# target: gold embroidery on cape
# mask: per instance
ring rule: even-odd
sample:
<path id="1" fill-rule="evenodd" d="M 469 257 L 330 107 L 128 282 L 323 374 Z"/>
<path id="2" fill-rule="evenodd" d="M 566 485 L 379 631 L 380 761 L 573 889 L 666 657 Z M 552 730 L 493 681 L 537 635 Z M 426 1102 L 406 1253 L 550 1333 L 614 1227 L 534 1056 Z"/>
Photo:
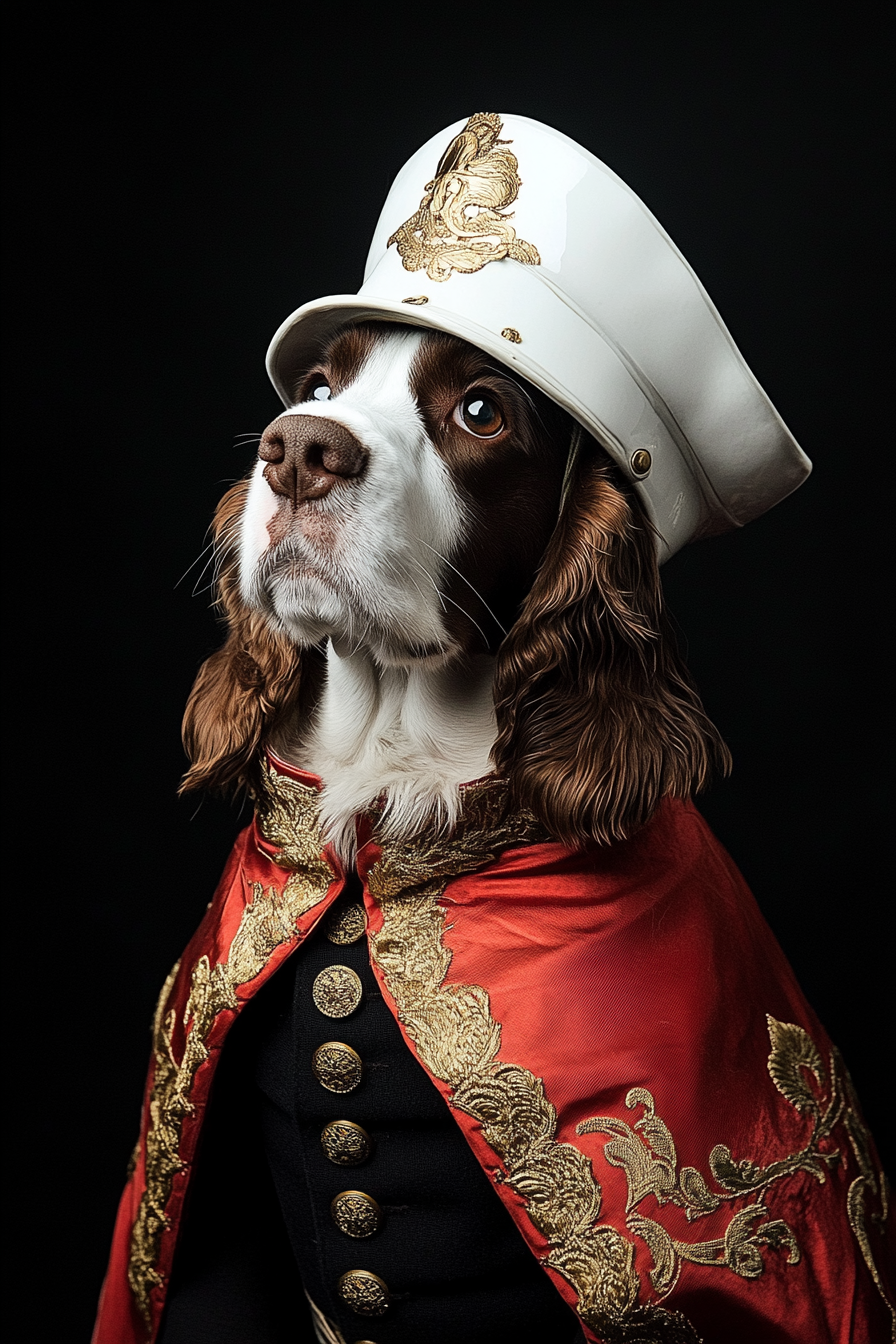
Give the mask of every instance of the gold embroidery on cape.
<path id="1" fill-rule="evenodd" d="M 450 915 L 439 903 L 451 878 L 485 865 L 507 847 L 546 838 L 530 814 L 509 812 L 505 787 L 496 780 L 464 791 L 464 813 L 452 836 L 421 836 L 412 848 L 384 841 L 382 858 L 369 875 L 370 892 L 382 910 L 383 929 L 371 939 L 373 958 L 382 971 L 405 1029 L 425 1067 L 452 1089 L 451 1105 L 473 1117 L 506 1171 L 495 1175 L 525 1200 L 527 1216 L 549 1244 L 544 1263 L 564 1276 L 577 1293 L 579 1316 L 609 1344 L 694 1344 L 696 1333 L 682 1314 L 641 1299 L 633 1242 L 617 1229 L 599 1223 L 603 1193 L 587 1156 L 571 1144 L 556 1141 L 557 1112 L 545 1095 L 543 1081 L 521 1066 L 498 1059 L 502 1028 L 491 1014 L 488 993 L 479 985 L 445 984 L 453 953 L 442 944 Z M 764 1273 L 763 1250 L 786 1252 L 787 1264 L 797 1264 L 801 1255 L 794 1231 L 782 1220 L 769 1217 L 765 1196 L 778 1181 L 804 1171 L 823 1184 L 828 1164 L 841 1161 L 840 1149 L 822 1146 L 839 1122 L 845 1128 L 862 1174 L 851 1184 L 847 1214 L 879 1293 L 887 1300 L 871 1251 L 863 1206 L 867 1193 L 879 1198 L 882 1212 L 871 1215 L 882 1231 L 887 1195 L 884 1173 L 876 1175 L 849 1078 L 835 1051 L 827 1074 L 814 1044 L 803 1028 L 769 1019 L 769 1074 L 777 1089 L 798 1112 L 812 1116 L 812 1131 L 803 1149 L 762 1167 L 718 1144 L 708 1161 L 718 1191 L 692 1166 L 679 1170 L 675 1144 L 647 1089 L 634 1087 L 625 1098 L 628 1109 L 643 1108 L 633 1127 L 614 1117 L 596 1117 L 577 1126 L 577 1134 L 607 1133 L 604 1156 L 627 1173 L 627 1229 L 645 1242 L 653 1257 L 652 1288 L 662 1299 L 674 1289 L 683 1260 L 753 1279 Z M 671 1202 L 683 1209 L 689 1222 L 716 1211 L 726 1201 L 759 1195 L 732 1215 L 723 1237 L 691 1243 L 674 1240 L 660 1223 L 637 1210 L 649 1193 L 660 1206 Z M 811 1072 L 827 1098 L 824 1106 L 803 1075 Z"/>
<path id="2" fill-rule="evenodd" d="M 176 1061 L 172 1048 L 175 1011 L 164 1012 L 179 966 L 174 967 L 160 994 L 153 1026 L 154 1072 L 146 1140 L 146 1185 L 131 1234 L 128 1281 L 147 1329 L 151 1328 L 151 1290 L 164 1281 L 158 1267 L 162 1235 L 168 1224 L 165 1211 L 176 1173 L 185 1166 L 179 1152 L 184 1118 L 194 1110 L 189 1096 L 198 1070 L 209 1054 L 206 1042 L 219 1012 L 238 1007 L 236 991 L 262 971 L 276 949 L 294 938 L 296 921 L 324 898 L 334 875 L 319 855 L 322 847 L 318 822 L 318 793 L 266 769 L 264 793 L 259 802 L 259 822 L 266 839 L 281 849 L 275 861 L 284 867 L 301 869 L 291 873 L 280 890 L 254 882 L 251 903 L 246 906 L 224 962 L 212 966 L 204 955 L 192 969 L 190 992 L 182 1020 L 188 1028 L 182 1058 Z"/>
<path id="3" fill-rule="evenodd" d="M 383 912 L 383 929 L 372 937 L 372 955 L 385 977 L 402 1022 L 423 1063 L 453 1090 L 451 1104 L 474 1118 L 507 1172 L 500 1177 L 526 1202 L 527 1215 L 549 1244 L 544 1263 L 559 1272 L 576 1289 L 580 1317 L 608 1342 L 637 1339 L 642 1344 L 694 1344 L 698 1337 L 682 1315 L 639 1300 L 639 1281 L 634 1266 L 634 1245 L 612 1226 L 594 1226 L 600 1214 L 601 1192 L 587 1157 L 573 1145 L 556 1141 L 557 1112 L 545 1096 L 543 1081 L 521 1066 L 498 1060 L 502 1029 L 491 1013 L 487 991 L 478 985 L 444 984 L 453 954 L 442 945 L 448 913 L 438 904 L 451 877 L 480 868 L 509 847 L 548 838 L 530 814 L 510 812 L 505 785 L 497 780 L 464 790 L 464 812 L 451 836 L 421 836 L 413 846 L 383 843 L 383 856 L 369 874 L 369 890 Z"/>
<path id="4" fill-rule="evenodd" d="M 418 211 L 393 233 L 386 246 L 396 245 L 406 271 L 424 270 L 433 281 L 446 281 L 454 271 L 473 274 L 490 262 L 507 257 L 528 265 L 540 265 L 540 255 L 533 245 L 517 237 L 508 209 L 517 198 L 521 184 L 516 156 L 504 147 L 512 142 L 498 139 L 503 124 L 496 113 L 478 113 L 470 117 L 462 132 L 455 137 L 443 155 L 432 180 L 427 183 Z"/>
<path id="5" fill-rule="evenodd" d="M 649 1194 L 662 1206 L 671 1202 L 684 1210 L 689 1223 L 717 1210 L 724 1202 L 753 1195 L 764 1196 L 778 1181 L 803 1170 L 824 1184 L 828 1165 L 842 1161 L 839 1147 L 821 1147 L 840 1123 L 845 1129 L 861 1172 L 848 1191 L 848 1218 L 878 1291 L 896 1320 L 874 1260 L 864 1217 L 864 1198 L 867 1190 L 880 1200 L 881 1212 L 872 1216 L 882 1233 L 887 1211 L 886 1177 L 873 1171 L 868 1137 L 848 1074 L 836 1049 L 832 1049 L 828 1070 L 809 1034 L 801 1027 L 766 1016 L 771 1046 L 767 1069 L 775 1086 L 796 1111 L 811 1118 L 811 1129 L 804 1147 L 762 1168 L 749 1158 L 734 1159 L 728 1146 L 717 1144 L 709 1154 L 709 1169 L 720 1190 L 713 1190 L 694 1167 L 679 1168 L 674 1140 L 664 1121 L 656 1113 L 653 1095 L 645 1088 L 632 1088 L 625 1099 L 628 1109 L 643 1108 L 643 1114 L 633 1127 L 614 1117 L 595 1117 L 576 1126 L 578 1135 L 602 1132 L 613 1136 L 603 1149 L 607 1161 L 625 1171 L 628 1185 L 627 1226 L 648 1245 L 655 1264 L 649 1278 L 658 1295 L 666 1296 L 676 1284 L 682 1261 L 728 1269 L 747 1280 L 761 1276 L 765 1265 L 760 1248 L 787 1249 L 787 1264 L 799 1263 L 800 1251 L 793 1229 L 781 1219 L 765 1219 L 769 1211 L 763 1196 L 732 1216 L 724 1237 L 690 1243 L 673 1238 L 657 1221 L 635 1210 Z M 815 1078 L 819 1094 L 809 1085 L 807 1073 Z"/>
<path id="6" fill-rule="evenodd" d="M 138 1138 L 132 1150 L 126 1166 L 126 1181 L 130 1180 L 139 1162 L 142 1151 L 142 1141 Z"/>
<path id="7" fill-rule="evenodd" d="M 841 1069 L 845 1102 L 843 1121 L 860 1173 L 851 1183 L 847 1197 L 847 1207 L 849 1222 L 876 1288 L 891 1316 L 891 1338 L 896 1342 L 896 1305 L 888 1295 L 875 1259 L 872 1235 L 879 1241 L 886 1237 L 889 1211 L 889 1189 L 886 1174 L 881 1168 L 876 1173 L 872 1159 L 869 1132 L 862 1119 L 860 1109 L 850 1076 L 835 1050 L 834 1056 Z M 870 1222 L 876 1225 L 869 1230 L 867 1222 L 866 1202 L 869 1196 L 877 1201 L 879 1208 L 870 1214 Z"/>

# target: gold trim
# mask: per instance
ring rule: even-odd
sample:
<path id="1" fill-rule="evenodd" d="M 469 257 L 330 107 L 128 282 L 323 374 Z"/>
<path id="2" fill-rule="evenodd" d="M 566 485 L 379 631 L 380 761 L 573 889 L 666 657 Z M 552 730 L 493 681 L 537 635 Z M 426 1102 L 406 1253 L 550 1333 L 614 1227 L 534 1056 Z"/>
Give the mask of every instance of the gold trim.
<path id="1" fill-rule="evenodd" d="M 421 306 L 427 304 L 429 300 L 428 296 L 424 295 L 419 296 L 410 296 L 403 299 L 401 303 L 414 306 Z"/>
<path id="2" fill-rule="evenodd" d="M 147 1331 L 151 1328 L 151 1290 L 164 1282 L 158 1267 L 162 1236 L 169 1223 L 165 1213 L 175 1175 L 186 1166 L 179 1153 L 184 1121 L 194 1108 L 190 1095 L 197 1072 L 208 1057 L 207 1039 L 220 1012 L 238 1007 L 237 990 L 262 972 L 276 949 L 295 938 L 297 920 L 324 898 L 334 875 L 320 856 L 321 845 L 317 791 L 278 776 L 265 766 L 265 790 L 258 817 L 265 838 L 281 848 L 274 861 L 284 867 L 303 867 L 289 876 L 281 890 L 254 882 L 252 899 L 243 912 L 226 960 L 212 967 L 205 955 L 194 965 L 182 1024 L 188 1028 L 181 1061 L 175 1060 L 171 1045 L 177 1014 L 165 1011 L 179 967 L 175 966 L 162 989 L 154 1016 L 153 1033 L 155 1067 L 149 1103 L 145 1187 L 131 1234 L 128 1281 Z"/>
<path id="3" fill-rule="evenodd" d="M 404 268 L 410 272 L 424 270 L 431 281 L 445 281 L 455 272 L 467 274 L 477 272 L 490 262 L 507 258 L 529 265 L 540 265 L 540 256 L 534 245 L 518 238 L 507 209 L 517 199 L 522 183 L 515 154 L 503 147 L 513 142 L 498 139 L 503 126 L 500 117 L 492 112 L 471 115 L 462 131 L 454 138 L 442 156 L 433 178 L 426 184 L 419 209 L 390 236 L 386 247 L 396 244 Z"/>
<path id="4" fill-rule="evenodd" d="M 847 1208 L 850 1225 L 875 1286 L 891 1317 L 891 1338 L 896 1342 L 896 1305 L 888 1295 L 876 1263 L 871 1233 L 873 1232 L 882 1244 L 887 1235 L 887 1225 L 889 1213 L 889 1188 L 886 1174 L 881 1166 L 875 1171 L 869 1132 L 863 1120 L 851 1077 L 835 1048 L 832 1054 L 832 1072 L 835 1067 L 840 1075 L 844 1100 L 843 1121 L 860 1173 L 851 1184 L 847 1196 Z M 878 1202 L 879 1210 L 868 1214 L 866 1206 L 869 1195 Z M 875 1227 L 869 1229 L 868 1218 Z"/>
<path id="5" fill-rule="evenodd" d="M 425 1067 L 452 1089 L 451 1105 L 473 1117 L 506 1170 L 495 1175 L 525 1200 L 527 1215 L 550 1246 L 543 1263 L 561 1274 L 576 1290 L 579 1316 L 608 1342 L 624 1337 L 658 1341 L 693 1344 L 698 1339 L 684 1316 L 640 1301 L 633 1243 L 611 1226 L 594 1226 L 600 1214 L 601 1192 L 587 1157 L 573 1145 L 556 1141 L 557 1113 L 546 1097 L 542 1080 L 523 1067 L 497 1059 L 502 1029 L 491 1013 L 487 991 L 480 986 L 444 983 L 453 955 L 442 943 L 447 912 L 438 904 L 451 877 L 483 867 L 507 848 L 549 838 L 530 814 L 511 812 L 506 786 L 497 780 L 465 789 L 463 815 L 450 837 L 433 834 L 420 837 L 413 847 L 382 842 L 382 857 L 369 873 L 369 890 L 383 912 L 383 929 L 372 936 L 372 958 L 383 974 L 405 1029 Z"/>
<path id="6" fill-rule="evenodd" d="M 521 335 L 517 329 L 509 327 L 505 327 L 500 333 L 501 337 L 515 344 L 523 343 Z"/>
<path id="7" fill-rule="evenodd" d="M 529 1219 L 549 1245 L 542 1263 L 560 1273 L 576 1291 L 579 1316 L 608 1344 L 635 1339 L 695 1344 L 697 1335 L 683 1314 L 640 1299 L 641 1284 L 634 1262 L 635 1242 L 612 1226 L 600 1224 L 602 1193 L 587 1156 L 572 1144 L 556 1141 L 557 1112 L 546 1096 L 543 1081 L 521 1066 L 499 1059 L 502 1027 L 491 1014 L 488 994 L 482 986 L 445 982 L 453 954 L 443 945 L 447 913 L 439 903 L 451 878 L 485 865 L 507 847 L 545 838 L 528 813 L 511 814 L 503 784 L 493 781 L 465 790 L 464 813 L 452 836 L 423 835 L 412 848 L 382 840 L 382 857 L 369 874 L 369 891 L 382 910 L 383 929 L 372 936 L 372 955 L 396 1004 L 398 1017 L 425 1067 L 451 1089 L 450 1106 L 471 1115 L 505 1168 L 494 1175 L 523 1199 Z M 673 1239 L 661 1224 L 636 1208 L 647 1195 L 682 1208 L 690 1222 L 716 1211 L 727 1201 L 765 1194 L 782 1179 L 804 1171 L 823 1184 L 829 1164 L 840 1161 L 839 1149 L 822 1145 L 838 1122 L 844 1123 L 862 1173 L 849 1190 L 849 1219 L 880 1294 L 887 1300 L 870 1248 L 864 1209 L 865 1190 L 878 1194 L 883 1211 L 873 1219 L 881 1225 L 886 1212 L 886 1187 L 869 1162 L 867 1136 L 836 1053 L 827 1077 L 815 1046 L 803 1028 L 768 1018 L 771 1047 L 767 1068 L 777 1089 L 797 1111 L 812 1117 L 812 1131 L 805 1147 L 762 1168 L 717 1144 L 708 1157 L 716 1191 L 694 1167 L 679 1170 L 674 1141 L 646 1088 L 631 1088 L 625 1105 L 644 1111 L 633 1127 L 614 1117 L 595 1117 L 578 1125 L 577 1134 L 607 1133 L 606 1161 L 625 1170 L 628 1181 L 627 1226 L 649 1249 L 655 1263 L 649 1281 L 661 1299 L 674 1289 L 683 1260 L 753 1280 L 765 1272 L 764 1250 L 785 1251 L 790 1266 L 801 1259 L 794 1231 L 781 1219 L 770 1219 L 762 1197 L 733 1212 L 724 1236 L 690 1244 Z M 806 1070 L 830 1094 L 826 1103 L 807 1083 Z"/>

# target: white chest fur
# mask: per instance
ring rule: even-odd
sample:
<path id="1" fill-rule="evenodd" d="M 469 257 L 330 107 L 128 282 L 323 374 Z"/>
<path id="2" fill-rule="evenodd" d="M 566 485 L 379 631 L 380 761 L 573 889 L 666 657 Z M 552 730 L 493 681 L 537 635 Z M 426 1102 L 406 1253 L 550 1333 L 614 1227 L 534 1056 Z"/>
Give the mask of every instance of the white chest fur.
<path id="1" fill-rule="evenodd" d="M 384 825 L 390 835 L 411 835 L 428 819 L 450 826 L 457 817 L 459 784 L 484 776 L 491 770 L 489 755 L 496 731 L 492 690 L 494 659 L 484 656 L 456 661 L 449 665 L 380 669 L 366 652 L 337 652 L 331 641 L 328 646 L 326 684 L 311 725 L 301 734 L 284 735 L 276 745 L 279 754 L 295 766 L 319 775 L 323 779 L 322 816 L 325 833 L 343 857 L 349 860 L 355 847 L 355 815 L 379 796 L 385 797 Z"/>

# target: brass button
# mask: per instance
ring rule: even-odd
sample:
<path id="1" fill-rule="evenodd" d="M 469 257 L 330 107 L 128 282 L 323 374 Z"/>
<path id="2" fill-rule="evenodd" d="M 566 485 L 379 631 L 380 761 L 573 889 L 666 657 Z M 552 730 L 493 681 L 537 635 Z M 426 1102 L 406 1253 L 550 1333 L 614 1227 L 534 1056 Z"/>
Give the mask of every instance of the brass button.
<path id="1" fill-rule="evenodd" d="M 339 1193 L 331 1202 L 330 1210 L 333 1221 L 338 1229 L 346 1235 L 355 1238 L 365 1238 L 371 1236 L 380 1229 L 382 1222 L 382 1212 L 376 1200 L 365 1193 L 354 1190 L 347 1190 Z"/>
<path id="2" fill-rule="evenodd" d="M 646 475 L 650 470 L 652 463 L 652 458 L 650 452 L 645 449 L 639 449 L 633 453 L 630 460 L 632 470 L 636 475 L 641 476 Z"/>
<path id="3" fill-rule="evenodd" d="M 321 1134 L 321 1142 L 325 1156 L 334 1164 L 344 1166 L 354 1166 L 366 1161 L 371 1153 L 372 1143 L 368 1134 L 361 1126 L 346 1120 L 335 1120 L 326 1125 Z"/>
<path id="4" fill-rule="evenodd" d="M 325 933 L 328 940 L 337 945 L 348 945 L 357 942 L 365 932 L 366 922 L 364 908 L 359 904 L 352 904 L 346 907 L 334 909 L 327 918 L 325 926 Z"/>
<path id="5" fill-rule="evenodd" d="M 312 1060 L 312 1072 L 319 1083 L 329 1091 L 337 1093 L 347 1093 L 357 1087 L 361 1080 L 363 1069 L 361 1058 L 354 1049 L 344 1043 L 331 1041 L 323 1044 L 315 1051 Z"/>
<path id="6" fill-rule="evenodd" d="M 312 989 L 312 997 L 315 1005 L 321 1013 L 330 1018 L 346 1018 L 358 1007 L 363 995 L 363 990 L 360 978 L 351 968 L 341 965 L 334 965 L 324 969 L 315 978 Z"/>
<path id="7" fill-rule="evenodd" d="M 338 1282 L 337 1293 L 342 1302 L 357 1315 L 369 1317 L 378 1317 L 385 1314 L 389 1305 L 389 1290 L 387 1284 L 377 1275 L 369 1271 L 361 1270 L 352 1270 L 342 1275 Z"/>

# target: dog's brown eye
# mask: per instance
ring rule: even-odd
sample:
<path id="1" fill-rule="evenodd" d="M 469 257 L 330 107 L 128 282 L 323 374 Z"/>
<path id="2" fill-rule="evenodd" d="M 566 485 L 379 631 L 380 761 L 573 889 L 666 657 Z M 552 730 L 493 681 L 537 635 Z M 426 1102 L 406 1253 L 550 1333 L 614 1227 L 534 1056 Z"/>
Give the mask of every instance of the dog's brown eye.
<path id="1" fill-rule="evenodd" d="M 478 437 L 493 437 L 499 433 L 504 426 L 503 416 L 496 402 L 480 392 L 473 392 L 465 397 L 455 410 L 454 418 L 464 428 Z"/>

